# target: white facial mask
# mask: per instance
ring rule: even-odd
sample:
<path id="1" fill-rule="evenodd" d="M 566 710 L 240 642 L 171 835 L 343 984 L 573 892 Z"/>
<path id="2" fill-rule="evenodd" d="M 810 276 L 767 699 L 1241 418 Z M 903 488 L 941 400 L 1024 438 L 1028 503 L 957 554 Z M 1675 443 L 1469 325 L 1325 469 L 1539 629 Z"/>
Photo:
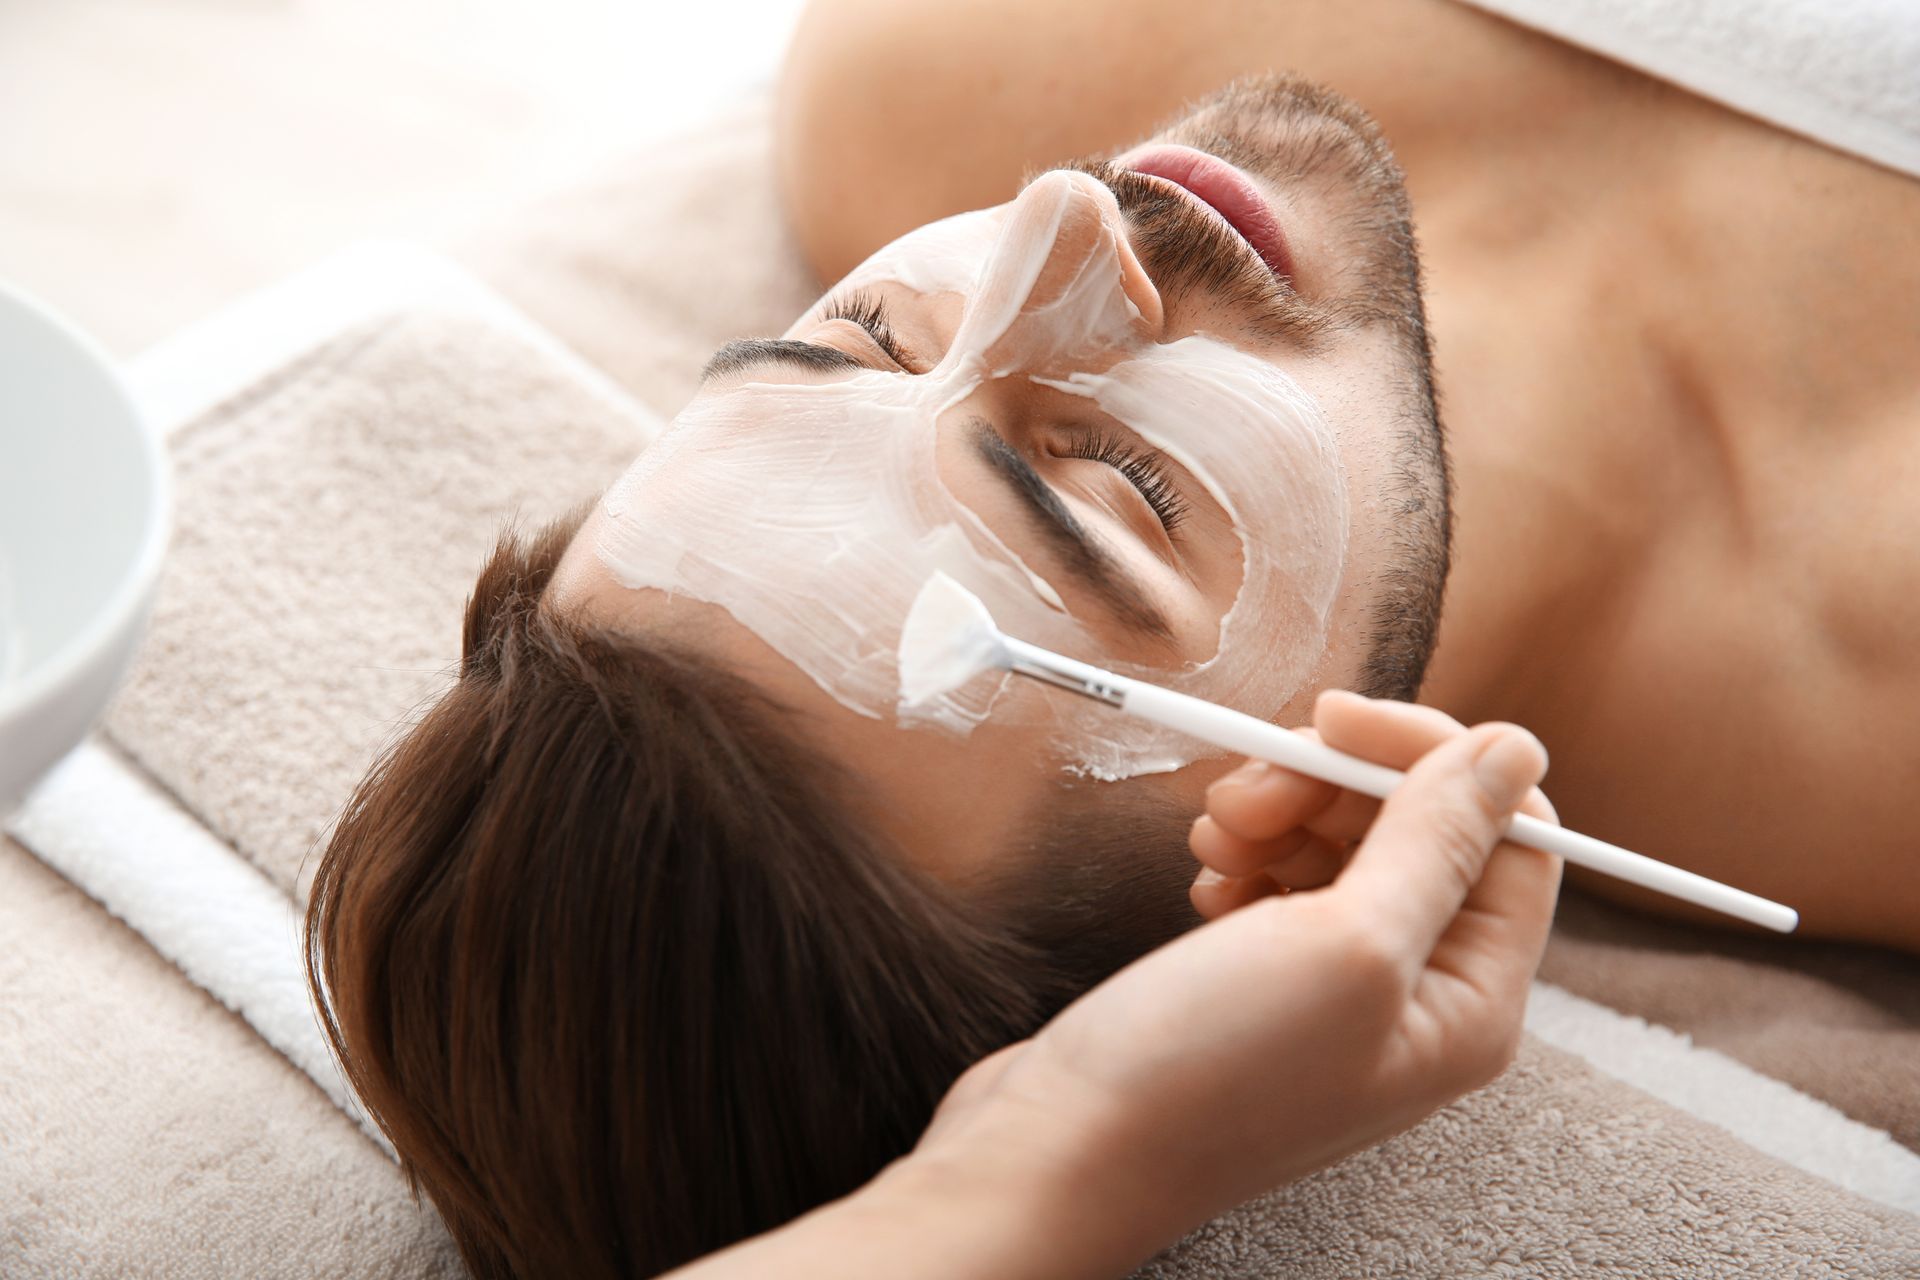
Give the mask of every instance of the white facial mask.
<path id="1" fill-rule="evenodd" d="M 874 371 L 819 385 L 753 383 L 696 399 L 605 496 L 597 553 L 624 586 L 663 589 L 721 606 L 851 711 L 966 732 L 984 719 L 1045 725 L 1067 768 L 1109 779 L 1177 768 L 1213 749 L 1078 700 L 986 676 L 924 707 L 900 710 L 896 645 L 912 599 L 937 569 L 982 598 L 1005 633 L 1258 715 L 1273 716 L 1304 683 L 1322 653 L 1344 561 L 1347 532 L 1346 482 L 1333 434 L 1312 398 L 1272 365 L 1204 336 L 1157 344 L 1122 282 L 1131 260 L 1116 202 L 1103 185 L 1081 173 L 1053 172 L 1034 180 L 1012 204 L 935 223 L 886 247 L 847 278 L 850 288 L 890 281 L 925 294 L 958 293 L 966 300 L 956 336 L 937 367 L 920 376 Z M 1178 672 L 1108 661 L 1093 634 L 1065 612 L 1058 593 L 947 488 L 938 466 L 940 445 L 961 430 L 962 403 L 988 379 L 1021 378 L 1079 397 L 1188 469 L 1229 514 L 1240 542 L 1244 573 L 1212 659 Z"/>

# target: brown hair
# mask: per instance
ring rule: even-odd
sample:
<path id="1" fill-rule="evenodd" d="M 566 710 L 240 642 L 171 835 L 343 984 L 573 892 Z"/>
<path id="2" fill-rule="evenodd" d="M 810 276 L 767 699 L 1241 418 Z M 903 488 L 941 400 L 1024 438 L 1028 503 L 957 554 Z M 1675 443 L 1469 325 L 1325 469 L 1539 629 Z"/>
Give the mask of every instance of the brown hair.
<path id="1" fill-rule="evenodd" d="M 1068 845 L 1048 907 L 1014 911 L 1009 892 L 964 897 L 935 883 L 845 817 L 849 780 L 788 731 L 788 713 L 759 689 L 693 651 L 588 625 L 542 605 L 543 589 L 578 524 L 578 514 L 525 540 L 505 534 L 469 600 L 457 681 L 375 766 L 344 809 L 319 866 L 307 917 L 307 966 L 328 1038 L 363 1103 L 393 1143 L 414 1189 L 431 1197 L 476 1277 L 648 1276 L 777 1224 L 854 1188 L 913 1145 L 946 1087 L 973 1061 L 1030 1032 L 1077 991 L 1192 921 L 1181 887 L 1191 863 L 1144 853 L 1140 816 L 1057 833 Z M 1183 846 L 1184 817 L 1145 825 Z"/>

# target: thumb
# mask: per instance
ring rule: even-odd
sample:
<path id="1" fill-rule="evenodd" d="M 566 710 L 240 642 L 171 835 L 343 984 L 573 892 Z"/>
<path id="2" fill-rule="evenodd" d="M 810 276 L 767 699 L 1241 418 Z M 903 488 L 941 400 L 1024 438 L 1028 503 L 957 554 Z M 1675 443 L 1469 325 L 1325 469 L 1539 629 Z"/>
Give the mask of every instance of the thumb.
<path id="1" fill-rule="evenodd" d="M 1387 801 L 1336 887 L 1364 918 L 1379 927 L 1412 962 L 1421 966 L 1481 875 L 1518 805 L 1546 773 L 1546 750 L 1531 733 L 1515 725 L 1490 722 L 1444 743 L 1419 760 Z"/>

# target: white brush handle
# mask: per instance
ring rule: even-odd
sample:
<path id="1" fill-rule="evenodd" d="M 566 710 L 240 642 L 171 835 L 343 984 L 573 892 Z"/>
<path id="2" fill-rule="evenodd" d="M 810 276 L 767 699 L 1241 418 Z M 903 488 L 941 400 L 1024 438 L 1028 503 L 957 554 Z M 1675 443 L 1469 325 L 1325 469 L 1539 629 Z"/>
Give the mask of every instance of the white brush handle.
<path id="1" fill-rule="evenodd" d="M 1117 694 L 1123 710 L 1238 754 L 1261 759 L 1374 797 L 1385 798 L 1405 780 L 1405 773 L 1327 747 L 1292 731 L 1225 707 L 1148 683 L 1134 681 L 1009 638 L 1008 647 L 1029 660 Z M 1515 842 L 1557 854 L 1566 861 L 1781 933 L 1794 931 L 1799 920 L 1795 909 L 1525 814 L 1514 815 L 1506 835 Z"/>

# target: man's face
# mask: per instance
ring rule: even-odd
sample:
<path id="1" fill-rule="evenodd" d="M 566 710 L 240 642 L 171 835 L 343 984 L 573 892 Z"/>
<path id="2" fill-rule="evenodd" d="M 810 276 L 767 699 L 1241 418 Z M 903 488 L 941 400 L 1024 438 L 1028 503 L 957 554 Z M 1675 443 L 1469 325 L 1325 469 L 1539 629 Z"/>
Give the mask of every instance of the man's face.
<path id="1" fill-rule="evenodd" d="M 1069 769 L 1107 779 L 1174 772 L 1149 785 L 1187 795 L 1219 770 L 1195 747 L 1042 688 L 986 680 L 931 716 L 937 727 L 904 731 L 892 658 L 907 605 L 931 570 L 950 572 L 982 596 L 1010 634 L 1290 723 L 1320 686 L 1367 684 L 1410 577 L 1444 575 L 1444 471 L 1432 411 L 1413 259 L 1398 176 L 1346 104 L 1278 82 L 1229 92 L 1118 160 L 1042 175 L 1007 205 L 924 227 L 878 252 L 776 339 L 730 343 L 713 358 L 701 393 L 594 513 L 555 579 L 556 602 L 593 609 L 618 625 L 672 633 L 724 655 L 806 716 L 820 744 L 866 784 L 872 816 L 916 857 L 963 879 L 1009 847 Z"/>

